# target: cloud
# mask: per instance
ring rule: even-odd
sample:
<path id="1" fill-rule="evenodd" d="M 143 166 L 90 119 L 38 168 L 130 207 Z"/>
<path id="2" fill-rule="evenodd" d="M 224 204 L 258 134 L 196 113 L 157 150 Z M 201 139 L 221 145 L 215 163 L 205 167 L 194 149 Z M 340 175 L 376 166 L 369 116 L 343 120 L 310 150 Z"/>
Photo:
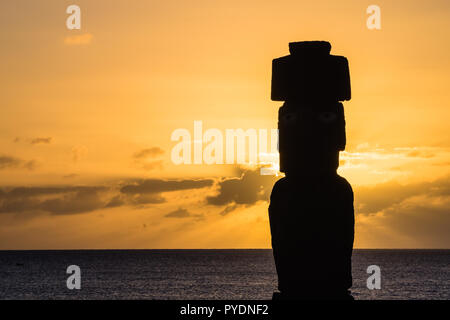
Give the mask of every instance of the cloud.
<path id="1" fill-rule="evenodd" d="M 147 179 L 135 183 L 126 185 L 121 188 L 121 192 L 125 194 L 137 194 L 158 193 L 174 191 L 186 190 L 191 189 L 197 189 L 212 186 L 214 181 L 215 180 L 210 179 L 192 180 L 169 180 L 151 179 Z"/>
<path id="2" fill-rule="evenodd" d="M 233 204 L 227 205 L 220 213 L 220 215 L 224 216 L 239 208 L 240 206 L 238 204 L 234 203 Z"/>
<path id="3" fill-rule="evenodd" d="M 190 217 L 191 215 L 189 211 L 183 208 L 179 208 L 179 209 L 170 212 L 165 215 L 165 217 L 182 218 Z"/>
<path id="4" fill-rule="evenodd" d="M 402 185 L 394 181 L 389 182 L 368 187 L 359 187 L 355 189 L 355 207 L 358 213 L 365 214 L 373 214 L 382 211 L 402 202 L 409 198 L 422 195 L 434 197 L 439 196 L 450 196 L 450 180 L 448 176 L 431 182 L 425 182 Z"/>
<path id="5" fill-rule="evenodd" d="M 117 195 L 113 197 L 106 203 L 105 208 L 113 208 L 122 206 L 126 204 L 126 203 L 123 198 L 119 195 Z"/>
<path id="6" fill-rule="evenodd" d="M 220 215 L 224 216 L 240 208 L 251 206 L 268 199 L 274 183 L 279 178 L 272 176 L 261 176 L 259 170 L 239 169 L 235 177 L 218 179 L 191 179 L 179 180 L 149 179 L 125 182 L 115 182 L 102 186 L 40 186 L 6 187 L 0 188 L 0 213 L 12 213 L 27 218 L 33 213 L 45 213 L 55 216 L 87 213 L 106 208 L 110 209 L 131 206 L 137 208 L 145 208 L 149 205 L 156 205 L 167 202 L 163 193 L 199 189 L 201 196 L 194 199 L 198 203 L 213 206 L 219 210 Z M 435 181 L 403 184 L 393 181 L 372 186 L 355 187 L 355 209 L 357 225 L 357 232 L 363 233 L 362 238 L 372 239 L 370 243 L 377 243 L 382 246 L 388 246 L 391 240 L 405 247 L 450 247 L 450 177 L 444 177 Z M 207 210 L 207 206 L 199 209 L 199 215 L 190 211 L 192 207 L 186 207 L 187 203 L 192 203 L 191 192 L 183 192 L 186 196 L 178 209 L 165 213 L 164 218 L 195 220 L 206 219 L 201 210 Z M 215 190 L 215 194 L 207 196 L 206 191 L 212 192 Z"/>
<path id="7" fill-rule="evenodd" d="M 357 222 L 356 231 L 360 233 L 362 237 L 367 237 L 371 240 L 368 242 L 371 246 L 386 247 L 397 247 L 420 248 L 450 248 L 450 234 L 448 231 L 450 228 L 450 198 L 446 197 L 423 195 L 418 195 L 406 199 L 385 209 L 380 213 L 372 215 L 363 215 L 361 219 L 357 218 Z"/>
<path id="8" fill-rule="evenodd" d="M 111 202 L 111 195 L 113 191 L 110 187 L 100 186 L 54 186 L 50 187 L 44 186 L 37 186 L 33 187 L 25 187 L 3 188 L 0 193 L 0 213 L 17 213 L 42 212 L 54 215 L 63 215 L 83 213 L 89 212 L 104 208 Z"/>
<path id="9" fill-rule="evenodd" d="M 30 143 L 33 145 L 40 144 L 50 144 L 52 140 L 52 138 L 51 137 L 48 137 L 44 138 L 37 138 L 31 139 Z"/>
<path id="10" fill-rule="evenodd" d="M 136 164 L 141 168 L 148 171 L 158 169 L 160 170 L 163 169 L 163 160 L 159 160 L 149 161 L 148 158 L 152 159 L 156 158 L 161 155 L 164 154 L 164 150 L 158 147 L 151 147 L 153 148 L 149 148 L 141 150 L 135 153 L 133 156 L 134 159 Z"/>
<path id="11" fill-rule="evenodd" d="M 447 148 L 422 146 L 423 147 L 400 147 L 390 148 L 372 147 L 367 144 L 361 144 L 353 151 L 344 151 L 340 153 L 340 159 L 344 160 L 343 166 L 352 166 L 360 164 L 367 164 L 386 160 L 399 161 L 406 161 L 415 160 L 419 161 L 426 160 L 447 154 L 449 150 Z"/>
<path id="12" fill-rule="evenodd" d="M 24 165 L 22 166 L 25 168 L 29 170 L 35 170 L 38 165 L 38 164 L 36 160 L 32 160 L 28 161 L 25 161 Z"/>
<path id="13" fill-rule="evenodd" d="M 22 160 L 19 159 L 14 157 L 6 156 L 0 156 L 0 169 L 15 168 L 19 167 L 22 163 Z"/>
<path id="14" fill-rule="evenodd" d="M 223 215 L 227 214 L 236 209 L 240 205 L 249 206 L 255 204 L 259 201 L 266 201 L 269 199 L 272 188 L 278 178 L 274 176 L 262 175 L 261 176 L 259 168 L 254 170 L 239 169 L 240 177 L 223 179 L 217 183 L 217 194 L 206 198 L 208 204 L 216 206 L 227 206 L 221 213 Z"/>
<path id="15" fill-rule="evenodd" d="M 450 197 L 438 198 L 431 196 L 420 196 L 418 197 L 409 199 L 386 210 L 384 218 L 387 225 L 398 233 L 407 234 L 413 239 L 420 239 L 419 243 L 424 246 L 435 246 L 440 246 L 450 247 Z"/>
<path id="16" fill-rule="evenodd" d="M 137 152 L 133 155 L 133 158 L 138 159 L 149 158 L 153 158 L 158 156 L 164 154 L 164 150 L 158 147 L 151 147 L 153 148 L 149 148 L 141 150 Z"/>
<path id="17" fill-rule="evenodd" d="M 398 247 L 421 248 L 450 248 L 450 242 L 450 193 L 450 176 L 445 176 L 440 179 L 407 184 L 400 184 L 394 181 L 376 185 L 355 188 L 355 209 L 357 225 L 356 231 L 360 233 L 362 238 L 370 239 L 369 244 L 384 247 L 389 247 L 393 241 Z"/>
<path id="18" fill-rule="evenodd" d="M 149 179 L 126 184 L 113 183 L 107 186 L 44 186 L 22 187 L 6 187 L 0 188 L 0 213 L 14 213 L 43 212 L 55 215 L 64 215 L 71 214 L 86 213 L 105 208 L 114 208 L 124 206 L 130 206 L 141 207 L 150 204 L 159 204 L 167 201 L 160 193 L 201 188 L 208 187 L 213 185 L 213 180 L 208 179 L 198 180 L 170 180 Z"/>
<path id="19" fill-rule="evenodd" d="M 0 213 L 19 213 L 37 211 L 45 212 L 56 215 L 82 213 L 96 210 L 105 206 L 105 202 L 100 195 L 100 192 L 108 190 L 104 187 L 83 187 L 18 187 L 5 191 L 4 189 L 0 194 Z"/>
<path id="20" fill-rule="evenodd" d="M 187 179 L 181 180 L 147 179 L 121 183 L 112 183 L 106 186 L 42 186 L 5 188 L 0 188 L 0 213 L 20 213 L 32 211 L 45 212 L 54 215 L 85 213 L 105 208 L 115 208 L 123 206 L 145 207 L 146 205 L 166 203 L 163 193 L 217 187 L 217 195 L 206 197 L 201 200 L 211 205 L 224 207 L 221 214 L 225 215 L 243 205 L 247 206 L 252 205 L 261 200 L 268 200 L 272 186 L 276 179 L 272 176 L 261 176 L 259 170 L 246 170 L 238 169 L 239 177 L 216 180 L 212 179 Z M 185 209 L 180 209 L 169 213 L 167 217 L 181 216 L 186 215 Z M 190 216 L 199 219 L 201 215 L 190 214 Z"/>
<path id="21" fill-rule="evenodd" d="M 45 200 L 40 203 L 38 207 L 41 210 L 57 215 L 70 214 L 74 214 L 92 211 L 102 208 L 106 205 L 100 197 L 97 190 L 82 189 L 74 193 L 66 194 L 58 198 Z"/>
<path id="22" fill-rule="evenodd" d="M 93 39 L 93 35 L 89 33 L 85 33 L 85 34 L 70 36 L 65 37 L 64 40 L 64 44 L 71 46 L 78 45 L 87 45 L 91 43 Z"/>
<path id="23" fill-rule="evenodd" d="M 123 197 L 123 201 L 127 204 L 131 205 L 138 206 L 149 204 L 156 204 L 165 203 L 166 199 L 159 194 L 137 194 L 129 197 Z"/>
<path id="24" fill-rule="evenodd" d="M 15 157 L 4 155 L 0 157 L 0 170 L 5 169 L 24 169 L 33 170 L 37 167 L 37 162 L 34 160 L 26 161 Z"/>
<path id="25" fill-rule="evenodd" d="M 44 187 L 38 186 L 40 187 L 16 187 L 11 189 L 0 194 L 0 199 L 5 197 L 14 198 L 22 198 L 40 196 L 55 194 L 60 194 L 70 192 L 75 192 L 87 187 L 71 187 L 73 186 L 65 187 Z"/>
<path id="26" fill-rule="evenodd" d="M 200 220 L 204 218 L 205 217 L 201 214 L 193 214 L 186 209 L 182 208 L 180 208 L 176 210 L 170 212 L 165 215 L 166 218 L 195 218 L 198 220 Z"/>

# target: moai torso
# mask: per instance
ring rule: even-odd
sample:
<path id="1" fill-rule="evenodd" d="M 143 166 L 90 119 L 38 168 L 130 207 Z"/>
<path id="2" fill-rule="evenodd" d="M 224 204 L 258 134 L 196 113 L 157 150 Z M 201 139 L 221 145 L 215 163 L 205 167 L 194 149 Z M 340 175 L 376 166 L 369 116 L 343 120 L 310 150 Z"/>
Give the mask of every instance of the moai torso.
<path id="1" fill-rule="evenodd" d="M 281 296 L 285 298 L 309 298 L 313 299 L 330 298 L 349 298 L 348 289 L 352 286 L 351 267 L 351 258 L 354 234 L 353 192 L 350 184 L 336 173 L 339 163 L 339 152 L 345 149 L 346 140 L 344 110 L 341 101 L 350 99 L 350 85 L 347 58 L 329 55 L 331 47 L 328 42 L 301 42 L 289 44 L 291 55 L 273 60 L 272 93 L 272 100 L 286 101 L 279 111 L 279 136 L 280 170 L 287 175 L 277 182 L 272 191 L 269 210 L 273 252 L 277 271 Z"/>

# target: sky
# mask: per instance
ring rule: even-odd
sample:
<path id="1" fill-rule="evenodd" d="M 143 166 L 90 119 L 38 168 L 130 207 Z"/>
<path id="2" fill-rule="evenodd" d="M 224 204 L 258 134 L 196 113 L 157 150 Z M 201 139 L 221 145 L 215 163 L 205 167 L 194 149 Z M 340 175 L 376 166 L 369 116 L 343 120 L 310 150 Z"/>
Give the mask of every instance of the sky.
<path id="1" fill-rule="evenodd" d="M 0 249 L 233 248 L 270 248 L 270 233 L 268 221 L 268 198 L 274 182 L 282 176 L 261 175 L 257 165 L 219 164 L 173 164 L 171 153 L 177 143 L 170 138 L 176 129 L 186 129 L 194 135 L 194 121 L 202 121 L 204 129 L 272 129 L 277 127 L 278 109 L 282 103 L 270 101 L 271 60 L 288 54 L 288 42 L 323 39 L 332 43 L 332 54 L 345 55 L 349 61 L 353 99 L 344 103 L 347 127 L 347 148 L 341 153 L 339 173 L 351 183 L 355 192 L 356 248 L 450 248 L 450 139 L 448 121 L 450 114 L 450 61 L 450 3 L 446 1 L 323 1 L 253 0 L 81 1 L 18 0 L 0 3 L 0 94 Z M 81 8 L 81 30 L 68 30 L 66 8 L 74 3 Z M 381 11 L 381 30 L 369 30 L 366 25 L 368 5 L 377 4 Z"/>

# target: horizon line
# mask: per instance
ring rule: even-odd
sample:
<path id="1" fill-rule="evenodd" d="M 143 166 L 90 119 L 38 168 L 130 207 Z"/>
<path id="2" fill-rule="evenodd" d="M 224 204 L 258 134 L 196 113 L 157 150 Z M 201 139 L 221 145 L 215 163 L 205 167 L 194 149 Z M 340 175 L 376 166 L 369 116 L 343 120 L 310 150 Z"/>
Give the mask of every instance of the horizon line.
<path id="1" fill-rule="evenodd" d="M 138 249 L 134 248 L 120 249 L 107 249 L 103 248 L 101 249 L 97 249 L 87 248 L 83 249 L 77 248 L 79 249 L 0 249 L 0 252 L 15 251 L 151 251 L 149 250 L 158 251 L 168 251 L 183 250 L 187 251 L 202 250 L 206 251 L 207 250 L 272 250 L 272 248 L 152 248 Z M 450 250 L 450 248 L 354 248 L 353 251 L 358 250 Z"/>

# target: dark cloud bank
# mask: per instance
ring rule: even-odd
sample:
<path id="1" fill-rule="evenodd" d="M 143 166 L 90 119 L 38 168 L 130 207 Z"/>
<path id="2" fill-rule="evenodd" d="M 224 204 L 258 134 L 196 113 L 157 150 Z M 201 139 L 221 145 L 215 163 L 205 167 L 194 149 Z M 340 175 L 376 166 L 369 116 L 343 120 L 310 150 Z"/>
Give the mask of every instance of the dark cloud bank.
<path id="1" fill-rule="evenodd" d="M 258 170 L 238 170 L 236 177 L 219 179 L 195 179 L 176 180 L 148 179 L 130 182 L 121 185 L 99 186 L 58 186 L 48 187 L 44 186 L 26 187 L 0 188 L 0 213 L 20 213 L 32 211 L 41 211 L 56 215 L 85 213 L 104 208 L 113 208 L 127 205 L 136 206 L 163 203 L 167 201 L 162 194 L 167 192 L 184 191 L 207 188 L 211 191 L 216 188 L 216 195 L 204 197 L 204 204 L 223 208 L 222 214 L 226 214 L 241 206 L 250 206 L 260 201 L 268 201 L 273 184 L 278 179 L 273 176 L 261 176 Z M 197 217 L 181 208 L 176 211 L 168 213 L 166 217 Z"/>
<path id="2" fill-rule="evenodd" d="M 108 186 L 76 186 L 0 188 L 0 213 L 14 213 L 18 214 L 37 211 L 55 215 L 65 215 L 91 212 L 99 209 L 126 206 L 139 206 L 167 202 L 162 193 L 200 189 L 206 189 L 203 201 L 205 208 L 210 207 L 219 208 L 222 215 L 228 214 L 236 209 L 254 205 L 260 201 L 268 201 L 271 190 L 277 177 L 260 175 L 259 170 L 240 170 L 235 177 L 218 179 L 178 180 L 149 179 Z M 436 181 L 402 185 L 395 182 L 390 182 L 369 187 L 355 187 L 355 211 L 357 215 L 370 216 L 383 211 L 383 216 L 377 220 L 397 232 L 419 239 L 424 243 L 430 239 L 430 246 L 442 243 L 450 248 L 450 180 L 447 176 Z M 166 213 L 165 218 L 194 219 L 201 220 L 204 214 L 192 214 L 188 208 L 179 207 L 179 209 Z"/>
<path id="3" fill-rule="evenodd" d="M 22 213 L 34 211 L 39 211 L 57 215 L 85 213 L 104 208 L 110 208 L 128 205 L 141 205 L 158 203 L 162 203 L 166 201 L 161 194 L 165 192 L 204 188 L 213 185 L 213 180 L 168 180 L 148 179 L 125 184 L 120 187 L 112 186 L 67 186 L 45 187 L 19 187 L 9 188 L 5 187 L 0 189 L 0 213 Z"/>
<path id="4" fill-rule="evenodd" d="M 257 170 L 241 170 L 239 177 L 223 179 L 217 183 L 217 194 L 206 198 L 208 204 L 216 206 L 226 206 L 220 214 L 225 215 L 233 211 L 241 206 L 250 206 L 255 204 L 259 201 L 268 201 L 270 196 L 271 191 L 274 184 L 279 178 L 267 175 L 261 175 L 259 169 Z"/>
<path id="5" fill-rule="evenodd" d="M 360 214 L 371 214 L 383 211 L 401 203 L 410 198 L 419 196 L 436 197 L 443 197 L 445 198 L 450 196 L 450 177 L 446 177 L 430 182 L 426 182 L 402 185 L 396 182 L 389 182 L 369 187 L 360 187 L 355 190 L 355 207 Z"/>

